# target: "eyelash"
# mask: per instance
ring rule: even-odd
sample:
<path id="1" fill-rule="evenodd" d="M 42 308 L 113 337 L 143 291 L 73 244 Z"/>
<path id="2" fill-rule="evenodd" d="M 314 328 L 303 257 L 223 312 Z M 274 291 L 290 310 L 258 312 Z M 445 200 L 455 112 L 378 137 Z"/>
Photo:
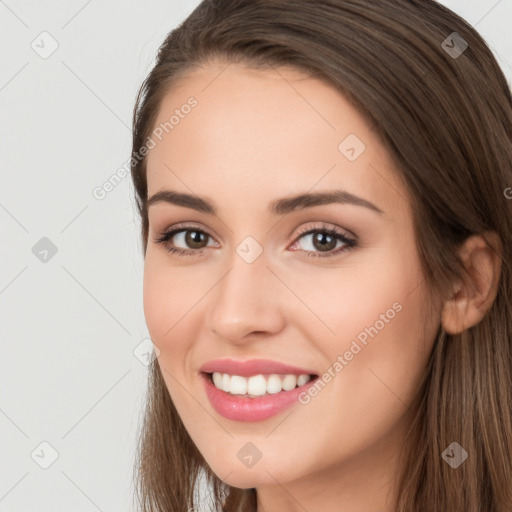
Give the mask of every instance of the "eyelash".
<path id="1" fill-rule="evenodd" d="M 341 253 L 349 251 L 358 245 L 357 240 L 348 237 L 337 229 L 331 228 L 325 225 L 313 228 L 304 228 L 298 232 L 296 240 L 306 235 L 314 233 L 325 233 L 344 243 L 345 246 L 337 249 L 323 255 L 318 251 L 303 251 L 306 257 L 323 258 L 336 256 Z M 167 251 L 178 256 L 197 256 L 203 253 L 205 249 L 183 249 L 170 246 L 168 242 L 174 235 L 184 231 L 193 231 L 204 234 L 211 238 L 214 238 L 207 232 L 192 225 L 177 225 L 175 229 L 164 232 L 154 238 L 154 242 L 163 244 Z"/>

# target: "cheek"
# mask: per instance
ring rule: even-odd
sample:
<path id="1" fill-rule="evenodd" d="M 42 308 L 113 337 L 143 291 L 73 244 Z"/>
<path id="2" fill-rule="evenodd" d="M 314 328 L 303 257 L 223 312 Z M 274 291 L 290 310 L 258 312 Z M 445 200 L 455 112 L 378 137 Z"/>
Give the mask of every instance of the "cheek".
<path id="1" fill-rule="evenodd" d="M 172 304 L 168 295 L 165 281 L 159 273 L 155 265 L 151 263 L 150 255 L 147 255 L 145 263 L 143 281 L 143 306 L 146 323 L 153 342 L 162 350 L 161 344 L 165 333 L 169 328 L 167 321 L 168 317 L 165 314 L 166 310 L 169 314 L 172 310 Z"/>
<path id="2" fill-rule="evenodd" d="M 420 294 L 420 287 L 410 294 L 408 286 L 400 290 L 395 290 L 389 296 L 383 295 L 365 303 L 371 314 L 361 315 L 350 329 L 352 336 L 344 341 L 346 346 L 345 359 L 352 358 L 344 369 L 344 384 L 342 393 L 351 390 L 346 399 L 351 401 L 351 407 L 363 415 L 365 407 L 370 412 L 368 416 L 374 418 L 376 422 L 387 417 L 391 422 L 392 416 L 404 412 L 411 403 L 419 388 L 420 382 L 427 365 L 435 334 L 433 330 L 423 330 L 424 321 L 423 300 Z"/>
<path id="3" fill-rule="evenodd" d="M 161 262 L 155 261 L 154 255 L 147 254 L 144 268 L 143 287 L 143 304 L 146 323 L 150 336 L 159 353 L 157 360 L 168 391 L 176 407 L 181 411 L 191 410 L 191 405 L 183 394 L 180 383 L 184 382 L 190 348 L 190 340 L 195 338 L 189 331 L 191 325 L 190 320 L 193 310 L 186 314 L 197 300 L 188 297 L 191 287 L 177 279 L 177 273 Z"/>
<path id="4" fill-rule="evenodd" d="M 191 295 L 195 295 L 188 282 L 184 282 L 180 277 L 180 272 L 174 271 L 159 260 L 161 256 L 149 254 L 149 250 L 145 261 L 143 281 L 143 304 L 145 319 L 152 341 L 160 350 L 163 356 L 170 351 L 176 352 L 181 350 L 185 347 L 180 346 L 180 340 L 187 340 L 178 334 L 188 322 L 187 312 L 196 301 Z"/>
<path id="5" fill-rule="evenodd" d="M 208 275 L 208 268 L 200 271 L 192 265 L 188 268 L 176 266 L 169 262 L 165 254 L 147 251 L 143 280 L 143 306 L 146 323 L 151 339 L 160 351 L 158 359 L 161 367 L 174 376 L 182 378 L 188 378 L 191 371 L 196 371 L 193 365 L 192 356 L 197 340 L 201 338 L 201 328 L 204 323 L 205 309 L 207 305 L 206 295 L 215 283 L 216 276 Z M 170 389 L 175 386 L 173 379 L 169 379 Z"/>
<path id="6" fill-rule="evenodd" d="M 341 292 L 342 297 L 333 308 L 321 310 L 326 313 L 325 321 L 332 327 L 336 334 L 329 337 L 316 335 L 317 345 L 327 357 L 330 366 L 324 370 L 325 388 L 305 406 L 308 411 L 304 424 L 315 430 L 324 432 L 324 439 L 338 438 L 343 440 L 326 458 L 332 457 L 332 462 L 363 449 L 379 439 L 393 435 L 394 430 L 405 428 L 406 420 L 402 420 L 419 388 L 420 381 L 427 364 L 435 333 L 433 329 L 423 333 L 421 327 L 424 321 L 423 300 L 420 287 L 410 293 L 418 283 L 415 279 L 399 281 L 388 273 L 386 277 L 374 282 L 374 287 L 350 287 Z M 318 450 L 325 449 L 319 440 Z"/>
<path id="7" fill-rule="evenodd" d="M 421 273 L 409 261 L 407 265 L 394 257 L 385 258 L 381 255 L 380 259 L 374 254 L 368 257 L 368 261 L 359 261 L 354 264 L 353 270 L 349 267 L 341 267 L 337 269 L 329 269 L 324 273 L 317 272 L 314 278 L 307 282 L 300 277 L 294 285 L 294 289 L 308 306 L 316 318 L 311 315 L 306 315 L 310 327 L 304 326 L 308 331 L 311 340 L 315 340 L 324 348 L 323 352 L 333 354 L 342 352 L 349 349 L 352 341 L 357 338 L 362 346 L 375 338 L 384 338 L 386 332 L 408 329 L 407 325 L 414 327 L 423 319 L 418 285 L 422 282 Z"/>
<path id="8" fill-rule="evenodd" d="M 411 257 L 407 262 L 404 255 L 390 251 L 389 258 L 374 259 L 371 265 L 357 265 L 357 272 L 340 271 L 339 279 L 315 279 L 315 289 L 308 291 L 308 303 L 314 311 L 318 312 L 323 324 L 329 327 L 330 332 L 315 321 L 315 331 L 307 327 L 310 338 L 325 355 L 332 379 L 327 386 L 337 395 L 336 399 L 356 415 L 375 416 L 384 415 L 396 405 L 399 409 L 410 403 L 426 367 L 437 328 L 436 322 L 427 322 L 428 328 L 423 332 L 423 326 L 426 320 L 424 289 L 419 264 Z"/>

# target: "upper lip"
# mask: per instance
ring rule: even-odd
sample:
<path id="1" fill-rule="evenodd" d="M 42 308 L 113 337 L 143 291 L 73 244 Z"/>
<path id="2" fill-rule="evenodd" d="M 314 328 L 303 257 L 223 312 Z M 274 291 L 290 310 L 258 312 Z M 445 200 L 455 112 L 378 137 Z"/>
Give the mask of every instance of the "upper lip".
<path id="1" fill-rule="evenodd" d="M 309 370 L 282 363 L 275 361 L 264 359 L 252 359 L 243 361 L 239 361 L 231 359 L 218 359 L 206 363 L 201 366 L 200 371 L 207 373 L 217 372 L 248 377 L 259 374 L 294 374 L 299 375 L 301 374 L 316 375 L 315 373 Z"/>

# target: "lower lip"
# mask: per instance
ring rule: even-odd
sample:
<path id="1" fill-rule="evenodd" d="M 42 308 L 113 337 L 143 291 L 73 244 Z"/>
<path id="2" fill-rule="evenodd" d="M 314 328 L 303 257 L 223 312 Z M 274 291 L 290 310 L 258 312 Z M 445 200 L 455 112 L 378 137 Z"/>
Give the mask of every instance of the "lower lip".
<path id="1" fill-rule="evenodd" d="M 264 420 L 278 414 L 297 402 L 300 394 L 307 391 L 308 387 L 315 383 L 318 377 L 313 378 L 305 384 L 288 391 L 283 391 L 272 394 L 268 394 L 255 398 L 233 395 L 216 388 L 211 379 L 210 374 L 201 373 L 204 383 L 207 396 L 212 406 L 218 414 L 230 420 L 247 422 Z"/>

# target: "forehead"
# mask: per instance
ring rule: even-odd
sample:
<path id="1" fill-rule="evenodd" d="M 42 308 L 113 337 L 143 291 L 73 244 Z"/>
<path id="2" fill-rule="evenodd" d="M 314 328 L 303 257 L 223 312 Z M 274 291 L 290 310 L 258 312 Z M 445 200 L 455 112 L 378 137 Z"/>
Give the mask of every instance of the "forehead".
<path id="1" fill-rule="evenodd" d="M 233 190 L 244 204 L 260 203 L 262 195 L 277 197 L 318 189 L 341 188 L 377 203 L 385 211 L 406 208 L 407 193 L 389 154 L 370 124 L 346 98 L 330 85 L 292 68 L 274 68 L 258 70 L 239 65 L 213 62 L 192 72 L 170 90 L 161 103 L 154 128 L 160 131 L 157 137 L 152 137 L 156 145 L 148 154 L 148 197 L 162 189 L 167 188 L 209 196 L 217 203 L 233 199 Z"/>

